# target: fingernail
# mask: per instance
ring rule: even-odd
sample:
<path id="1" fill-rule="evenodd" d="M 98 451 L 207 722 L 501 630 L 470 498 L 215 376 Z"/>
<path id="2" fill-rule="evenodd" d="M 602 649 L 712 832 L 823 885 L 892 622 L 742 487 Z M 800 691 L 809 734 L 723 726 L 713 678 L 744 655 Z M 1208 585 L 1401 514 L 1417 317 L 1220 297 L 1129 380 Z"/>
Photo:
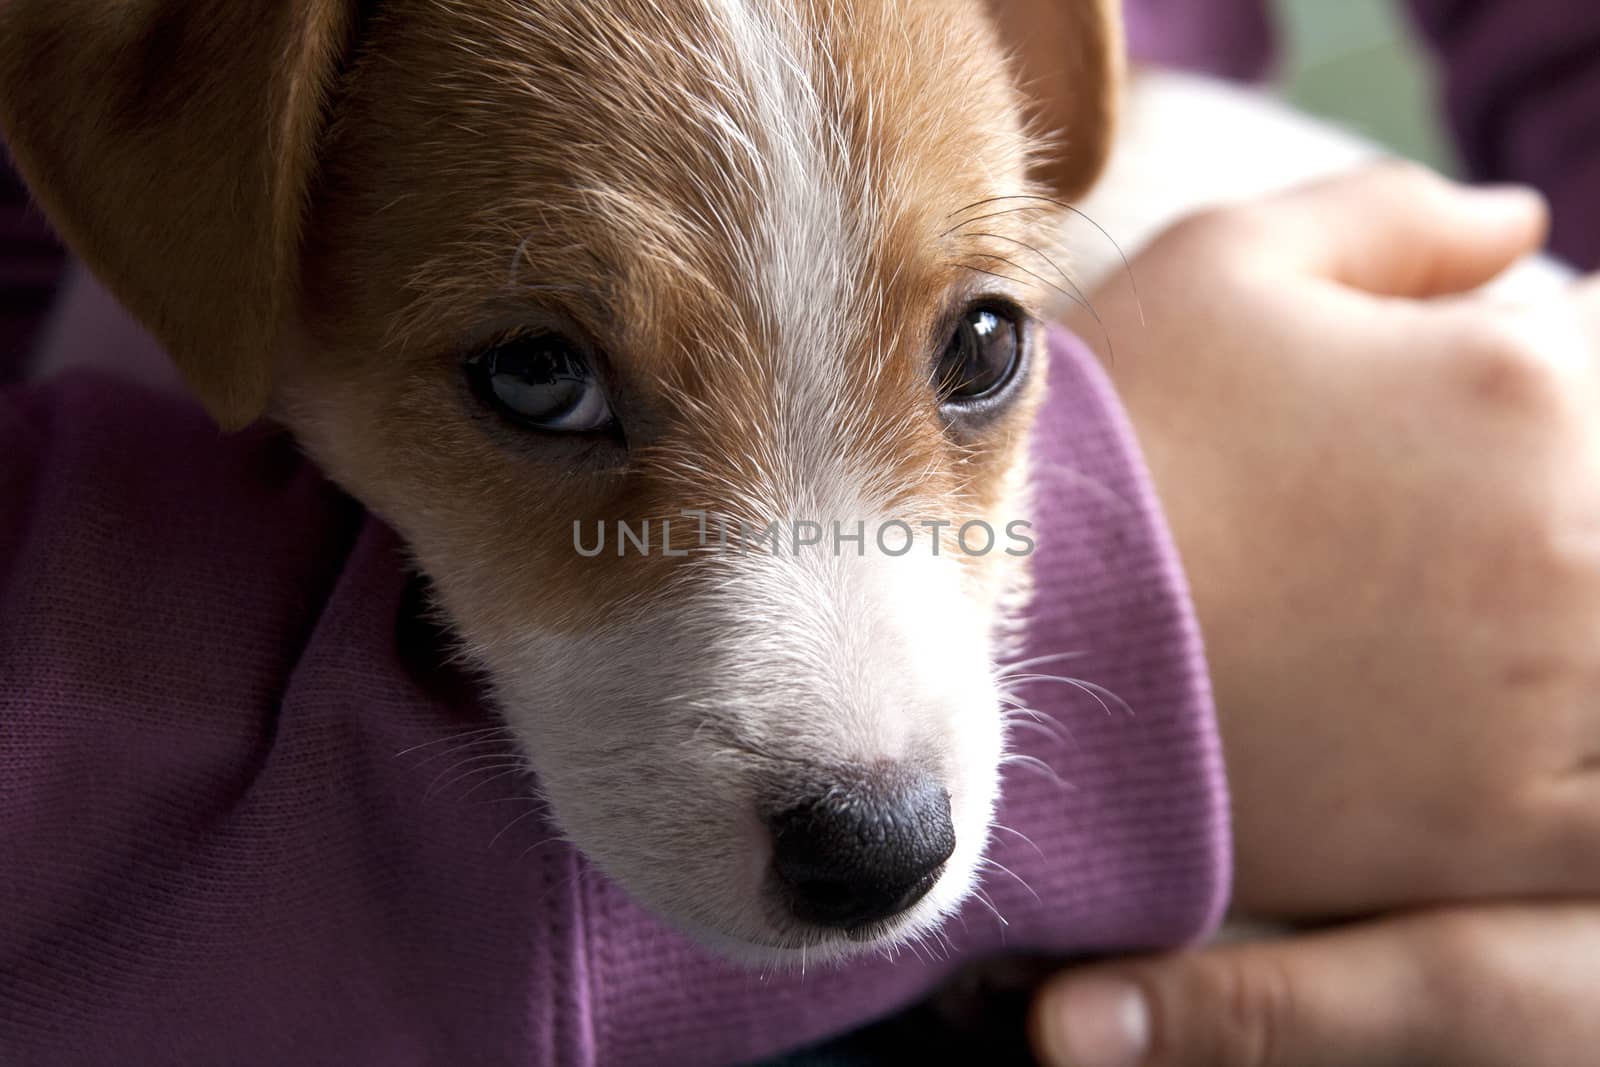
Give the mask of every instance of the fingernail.
<path id="1" fill-rule="evenodd" d="M 1144 998 L 1137 986 L 1125 979 L 1096 976 L 1069 981 L 1060 988 L 1046 1024 L 1047 1038 L 1061 1064 L 1071 1067 L 1136 1067 L 1150 1051 L 1150 1014 Z"/>

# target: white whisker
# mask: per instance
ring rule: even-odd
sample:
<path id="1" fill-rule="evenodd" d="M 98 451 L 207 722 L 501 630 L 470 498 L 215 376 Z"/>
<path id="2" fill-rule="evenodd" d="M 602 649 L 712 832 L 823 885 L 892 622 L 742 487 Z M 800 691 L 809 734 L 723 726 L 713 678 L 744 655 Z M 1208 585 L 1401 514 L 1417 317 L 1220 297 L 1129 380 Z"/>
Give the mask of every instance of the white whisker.
<path id="1" fill-rule="evenodd" d="M 511 734 L 510 727 L 503 725 L 498 725 L 467 731 L 411 746 L 393 754 L 398 758 L 419 750 L 450 742 L 458 741 L 488 733 L 503 733 L 507 735 Z"/>
<path id="2" fill-rule="evenodd" d="M 989 858 L 985 858 L 980 861 L 981 865 L 998 870 L 1012 878 L 1037 901 L 1042 902 L 1038 894 L 1029 884 L 1013 871 L 999 862 Z"/>
<path id="3" fill-rule="evenodd" d="M 1011 834 L 1019 838 L 1031 847 L 1042 859 L 1046 856 L 1042 849 L 1029 837 L 1020 831 L 997 822 L 992 824 L 992 828 L 999 831 Z"/>
<path id="4" fill-rule="evenodd" d="M 1053 768 L 1043 761 L 1030 755 L 1015 753 L 1003 757 L 1000 762 L 1002 766 L 1015 764 L 1035 770 L 1049 778 L 1056 786 L 1069 791 L 1076 791 L 1076 787 L 1061 778 Z"/>
<path id="5" fill-rule="evenodd" d="M 531 801 L 536 805 L 512 819 L 493 836 L 484 850 L 491 851 L 497 842 L 509 831 L 523 821 L 531 816 L 542 814 L 546 810 L 543 802 L 534 798 L 507 798 L 511 799 L 526 799 Z"/>

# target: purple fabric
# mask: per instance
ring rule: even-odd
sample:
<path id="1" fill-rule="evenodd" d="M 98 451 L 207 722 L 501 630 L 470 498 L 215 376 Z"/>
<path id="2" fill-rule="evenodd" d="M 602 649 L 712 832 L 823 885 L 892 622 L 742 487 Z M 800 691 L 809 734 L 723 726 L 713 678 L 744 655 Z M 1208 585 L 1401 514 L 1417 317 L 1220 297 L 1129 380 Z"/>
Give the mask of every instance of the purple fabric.
<path id="1" fill-rule="evenodd" d="M 1519 0 L 1515 3 L 1486 0 L 1410 0 L 1417 23 L 1434 44 L 1441 60 L 1445 104 L 1465 158 L 1476 177 L 1498 181 L 1516 180 L 1540 187 L 1551 199 L 1553 211 L 1552 249 L 1582 269 L 1600 268 L 1600 4 L 1590 0 Z"/>
<path id="2" fill-rule="evenodd" d="M 988 876 L 984 887 L 1010 926 L 976 903 L 945 929 L 954 956 L 934 964 L 911 954 L 806 974 L 763 975 L 712 959 L 641 911 L 542 825 L 525 781 L 477 775 L 450 784 L 464 732 L 492 722 L 468 683 L 441 664 L 439 636 L 421 622 L 401 549 L 392 533 L 323 480 L 283 434 L 261 429 L 225 438 L 185 399 L 77 369 L 48 384 L 0 391 L 0 1056 L 6 1067 L 112 1064 L 597 1064 L 728 1063 L 765 1056 L 874 1019 L 923 995 L 964 959 L 1008 947 L 1080 952 L 1180 944 L 1210 932 L 1225 905 L 1229 867 L 1225 791 L 1200 645 L 1176 561 L 1121 411 L 1091 355 L 1057 334 L 1042 433 L 1037 601 L 1024 656 L 1083 650 L 1072 671 L 1120 694 L 1132 713 L 1110 710 L 1070 686 L 1043 686 L 1026 695 L 1070 731 L 1070 742 L 1022 734 L 1021 748 L 1051 765 L 1067 785 L 1017 766 L 1007 780 L 1001 821 L 1038 845 L 1002 833 L 991 854 L 1018 876 Z"/>
<path id="3" fill-rule="evenodd" d="M 41 214 L 33 207 L 23 186 L 9 166 L 9 159 L 0 145 L 0 384 L 22 378 L 29 353 L 67 258 Z"/>
<path id="4" fill-rule="evenodd" d="M 72 259 L 63 273 L 56 297 L 37 332 L 26 377 L 41 380 L 72 368 L 87 367 L 111 371 L 120 379 L 179 393 L 187 389 L 175 366 L 158 341 L 106 290 L 81 262 Z"/>
<path id="5" fill-rule="evenodd" d="M 1259 81 L 1267 76 L 1274 56 L 1275 35 L 1266 0 L 1124 0 L 1123 7 L 1128 50 L 1136 62 L 1201 72 L 1235 80 Z"/>

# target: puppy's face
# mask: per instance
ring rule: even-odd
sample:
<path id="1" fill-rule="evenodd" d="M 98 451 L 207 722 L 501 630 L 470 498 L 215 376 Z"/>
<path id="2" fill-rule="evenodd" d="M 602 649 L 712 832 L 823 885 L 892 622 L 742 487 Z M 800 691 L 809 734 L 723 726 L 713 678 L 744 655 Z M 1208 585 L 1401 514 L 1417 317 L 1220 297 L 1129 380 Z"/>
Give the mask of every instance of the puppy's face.
<path id="1" fill-rule="evenodd" d="M 406 536 L 456 630 L 486 673 L 564 831 L 612 876 L 656 909 L 717 940 L 781 950 L 871 942 L 916 931 L 950 909 L 971 886 L 995 799 L 1003 723 L 991 665 L 997 606 L 1015 568 L 1018 481 L 1042 355 L 1034 323 L 1042 201 L 1024 175 L 1028 146 L 999 45 L 973 3 L 758 3 L 753 0 L 677 0 L 661 3 L 424 5 L 383 19 L 342 103 L 312 224 L 305 335 L 283 391 L 285 416 L 320 462 Z"/>
<path id="2" fill-rule="evenodd" d="M 329 472 L 405 536 L 467 652 L 482 668 L 565 833 L 638 898 L 713 943 L 767 957 L 878 944 L 919 933 L 951 910 L 973 884 L 994 806 L 1003 730 L 992 662 L 1000 615 L 1021 586 L 1023 457 L 1043 370 L 1037 311 L 1057 271 L 1041 250 L 1053 206 L 1032 183 L 1016 79 L 980 0 L 450 0 L 394 0 L 366 19 L 340 0 L 309 0 L 263 24 L 227 8 L 172 0 L 136 17 L 102 18 L 94 0 L 14 0 L 0 15 L 0 107 L 17 157 L 60 229 L 167 344 L 197 390 L 226 420 L 244 421 L 265 399 Z M 1080 184 L 1096 169 L 1106 138 L 1112 6 L 989 0 L 1079 116 Z M 41 92 L 71 104 L 59 123 L 36 120 Z M 1085 71 L 1081 94 L 1056 69 L 1075 56 Z M 168 156 L 199 143 L 208 154 L 176 167 Z M 69 27 L 83 47 L 55 47 Z"/>

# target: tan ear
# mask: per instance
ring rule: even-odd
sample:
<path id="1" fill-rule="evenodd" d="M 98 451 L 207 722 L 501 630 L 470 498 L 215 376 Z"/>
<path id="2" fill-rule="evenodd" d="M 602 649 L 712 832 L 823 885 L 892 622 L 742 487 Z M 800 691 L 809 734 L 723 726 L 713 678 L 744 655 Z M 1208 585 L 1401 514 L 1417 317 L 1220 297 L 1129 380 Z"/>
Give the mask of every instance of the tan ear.
<path id="1" fill-rule="evenodd" d="M 1017 56 L 1020 86 L 1032 104 L 1036 128 L 1055 137 L 1055 151 L 1037 166 L 1037 177 L 1070 203 L 1087 193 L 1105 166 L 1114 141 L 1125 72 L 1125 59 L 1120 0 L 988 0 L 1004 40 Z"/>
<path id="2" fill-rule="evenodd" d="M 298 280 L 301 222 L 330 89 L 354 29 L 354 0 L 0 0 L 0 125 L 19 170 L 60 234 L 132 313 L 160 339 L 201 400 L 224 427 L 243 426 L 261 413 L 269 398 L 276 347 Z"/>

